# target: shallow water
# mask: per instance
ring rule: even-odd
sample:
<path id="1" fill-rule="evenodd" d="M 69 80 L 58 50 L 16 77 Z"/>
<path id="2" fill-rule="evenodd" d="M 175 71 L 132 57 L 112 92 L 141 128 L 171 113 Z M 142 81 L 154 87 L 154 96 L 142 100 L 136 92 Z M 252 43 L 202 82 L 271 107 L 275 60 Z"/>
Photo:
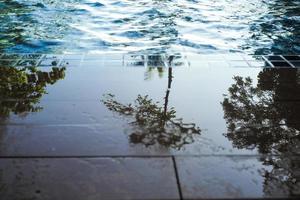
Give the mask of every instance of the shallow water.
<path id="1" fill-rule="evenodd" d="M 182 54 L 175 56 L 141 56 L 112 54 L 98 55 L 26 55 L 2 55 L 0 71 L 0 167 L 2 174 L 0 181 L 0 194 L 7 199 L 15 199 L 32 198 L 38 195 L 50 199 L 62 193 L 75 199 L 84 199 L 81 195 L 108 195 L 107 199 L 120 199 L 125 195 L 119 190 L 126 185 L 126 194 L 144 198 L 146 185 L 150 190 L 163 192 L 154 197 L 146 191 L 153 199 L 160 199 L 164 194 L 168 200 L 177 197 L 172 165 L 176 161 L 184 198 L 222 198 L 299 197 L 299 151 L 299 122 L 300 98 L 299 69 L 281 65 L 277 68 L 268 66 L 266 61 L 257 62 L 260 56 L 255 57 L 234 55 L 224 57 L 193 54 Z M 159 190 L 159 178 L 164 177 L 163 182 L 173 186 Z M 87 189 L 79 190 L 83 182 L 100 190 Z M 288 57 L 291 63 L 300 63 L 300 57 Z M 273 63 L 280 58 L 272 55 L 269 62 Z M 250 66 L 246 63 L 262 64 Z M 164 68 L 165 61 L 170 67 Z M 111 198 L 111 193 L 118 197 Z"/>
<path id="2" fill-rule="evenodd" d="M 145 53 L 176 52 L 186 51 L 200 53 L 216 53 L 245 52 L 251 54 L 299 54 L 300 50 L 300 0 L 272 0 L 268 1 L 258 0 L 217 0 L 210 1 L 200 0 L 141 0 L 137 1 L 131 0 L 68 0 L 63 1 L 53 0 L 0 0 L 0 51 L 5 52 L 21 52 L 25 53 L 36 52 L 44 53 L 55 52 L 95 52 L 99 51 L 112 52 L 141 52 Z"/>

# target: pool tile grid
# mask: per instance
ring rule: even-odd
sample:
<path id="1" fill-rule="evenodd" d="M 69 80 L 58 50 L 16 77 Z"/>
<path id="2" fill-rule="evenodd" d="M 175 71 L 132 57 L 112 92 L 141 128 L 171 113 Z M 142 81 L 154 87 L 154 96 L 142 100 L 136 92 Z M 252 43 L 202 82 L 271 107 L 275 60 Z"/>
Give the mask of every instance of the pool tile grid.
<path id="1" fill-rule="evenodd" d="M 222 63 L 223 62 L 225 66 L 233 67 L 276 68 L 296 68 L 300 67 L 300 55 L 250 55 L 238 54 L 216 55 L 183 54 L 180 56 L 173 56 L 172 64 L 168 63 L 168 55 L 142 55 L 111 54 L 107 55 L 103 54 L 34 54 L 1 54 L 0 61 L 0 65 L 10 67 L 66 67 L 76 66 L 77 67 L 82 66 L 82 63 L 88 65 L 92 63 L 112 64 L 117 61 L 118 66 L 122 61 L 122 65 L 131 67 L 135 66 L 160 67 L 165 67 L 188 66 L 188 60 L 192 60 L 196 63 L 205 63 L 211 65 L 217 62 Z M 148 61 L 147 57 L 152 59 L 152 61 Z M 158 59 L 158 61 L 152 62 L 156 59 Z"/>

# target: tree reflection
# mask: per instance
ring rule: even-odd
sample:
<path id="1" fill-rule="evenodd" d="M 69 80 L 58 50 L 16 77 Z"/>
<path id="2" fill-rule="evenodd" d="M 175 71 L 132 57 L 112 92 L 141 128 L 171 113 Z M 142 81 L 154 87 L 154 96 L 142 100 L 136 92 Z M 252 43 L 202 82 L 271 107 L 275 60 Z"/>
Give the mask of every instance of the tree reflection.
<path id="1" fill-rule="evenodd" d="M 194 140 L 193 135 L 200 134 L 201 130 L 193 123 L 184 123 L 183 119 L 177 118 L 175 108 L 168 108 L 169 98 L 173 75 L 172 74 L 172 68 L 168 67 L 168 87 L 164 99 L 164 104 L 159 106 L 160 102 L 154 102 L 148 95 L 144 96 L 138 95 L 133 104 L 123 104 L 117 101 L 114 95 L 111 94 L 105 95 L 102 101 L 109 110 L 119 113 L 118 114 L 130 117 L 134 119 L 130 124 L 132 128 L 132 132 L 129 137 L 131 142 L 134 144 L 140 143 L 149 146 L 158 144 L 165 147 L 180 149 L 186 144 L 191 144 Z"/>
<path id="2" fill-rule="evenodd" d="M 300 90 L 299 73 L 297 69 L 276 69 L 265 69 L 259 73 L 257 86 L 254 86 L 253 82 L 249 76 L 245 78 L 238 76 L 234 77 L 235 83 L 228 89 L 229 93 L 224 99 L 222 103 L 224 111 L 224 117 L 228 125 L 228 130 L 225 136 L 232 141 L 235 147 L 240 148 L 252 149 L 257 148 L 260 153 L 265 154 L 275 154 L 276 156 L 261 157 L 264 164 L 273 166 L 272 171 L 267 171 L 263 174 L 265 178 L 264 187 L 265 194 L 270 196 L 274 194 L 293 195 L 300 195 L 296 192 L 300 189 L 299 181 L 299 161 L 296 156 L 300 151 L 300 131 L 299 122 L 300 116 L 299 95 Z"/>
<path id="3" fill-rule="evenodd" d="M 300 197 L 300 184 L 299 182 L 300 178 L 299 174 L 300 170 L 300 166 L 299 157 L 285 154 L 281 154 L 278 156 L 271 156 L 263 160 L 264 165 L 271 165 L 273 166 L 271 170 L 265 170 L 263 174 L 264 178 L 265 178 L 264 183 L 264 191 L 265 195 L 272 196 L 283 196 Z"/>
<path id="4" fill-rule="evenodd" d="M 292 102 L 293 100 L 297 100 L 299 97 L 300 88 L 297 70 L 295 69 L 264 69 L 258 76 L 258 83 L 257 87 L 253 86 L 253 83 L 250 77 L 244 78 L 238 76 L 234 77 L 235 82 L 229 89 L 229 94 L 222 103 L 224 111 L 224 115 L 228 125 L 228 132 L 226 136 L 233 141 L 234 145 L 239 148 L 247 148 L 254 149 L 256 146 L 261 153 L 268 153 L 275 149 L 280 150 L 286 149 L 292 142 L 296 142 L 295 138 L 299 138 L 299 127 L 298 123 L 294 123 L 300 118 L 300 108 L 298 104 Z"/>
<path id="5" fill-rule="evenodd" d="M 18 114 L 23 114 L 29 112 L 36 112 L 42 109 L 41 107 L 36 105 L 44 94 L 46 94 L 46 87 L 47 85 L 56 83 L 59 80 L 64 78 L 65 74 L 65 68 L 53 67 L 50 71 L 46 72 L 39 69 L 35 67 L 31 67 L 27 68 L 25 67 L 17 68 L 4 66 L 0 66 L 0 119 L 6 119 L 11 113 Z"/>

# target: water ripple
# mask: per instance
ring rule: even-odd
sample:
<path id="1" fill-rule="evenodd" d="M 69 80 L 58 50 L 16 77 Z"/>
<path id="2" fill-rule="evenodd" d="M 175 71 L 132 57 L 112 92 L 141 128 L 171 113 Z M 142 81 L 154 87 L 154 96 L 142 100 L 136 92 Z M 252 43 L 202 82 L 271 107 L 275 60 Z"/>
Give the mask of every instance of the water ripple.
<path id="1" fill-rule="evenodd" d="M 66 0 L 62 1 L 54 0 L 0 0 L 0 51 L 9 52 L 15 51 L 22 52 L 34 52 L 47 53 L 51 52 L 106 51 L 127 52 L 144 51 L 154 53 L 161 52 L 190 51 L 198 53 L 225 53 L 242 51 L 253 54 L 290 54 L 299 54 L 300 44 L 300 3 L 296 0 L 272 0 L 268 1 L 258 0 L 249 1 L 245 0 L 213 0 L 209 1 L 203 0 L 113 0 Z"/>

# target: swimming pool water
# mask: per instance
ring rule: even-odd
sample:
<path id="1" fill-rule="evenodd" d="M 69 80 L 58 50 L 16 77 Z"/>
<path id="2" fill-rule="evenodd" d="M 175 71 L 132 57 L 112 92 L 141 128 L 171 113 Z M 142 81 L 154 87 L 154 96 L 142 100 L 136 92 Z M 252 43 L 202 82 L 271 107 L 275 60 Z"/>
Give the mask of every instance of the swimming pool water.
<path id="1" fill-rule="evenodd" d="M 146 53 L 177 52 L 185 51 L 205 54 L 241 52 L 252 54 L 300 54 L 300 0 L 294 0 L 213 0 L 209 1 L 203 0 L 77 0 L 0 0 L 0 52 L 35 53 L 100 52 L 137 52 Z"/>

